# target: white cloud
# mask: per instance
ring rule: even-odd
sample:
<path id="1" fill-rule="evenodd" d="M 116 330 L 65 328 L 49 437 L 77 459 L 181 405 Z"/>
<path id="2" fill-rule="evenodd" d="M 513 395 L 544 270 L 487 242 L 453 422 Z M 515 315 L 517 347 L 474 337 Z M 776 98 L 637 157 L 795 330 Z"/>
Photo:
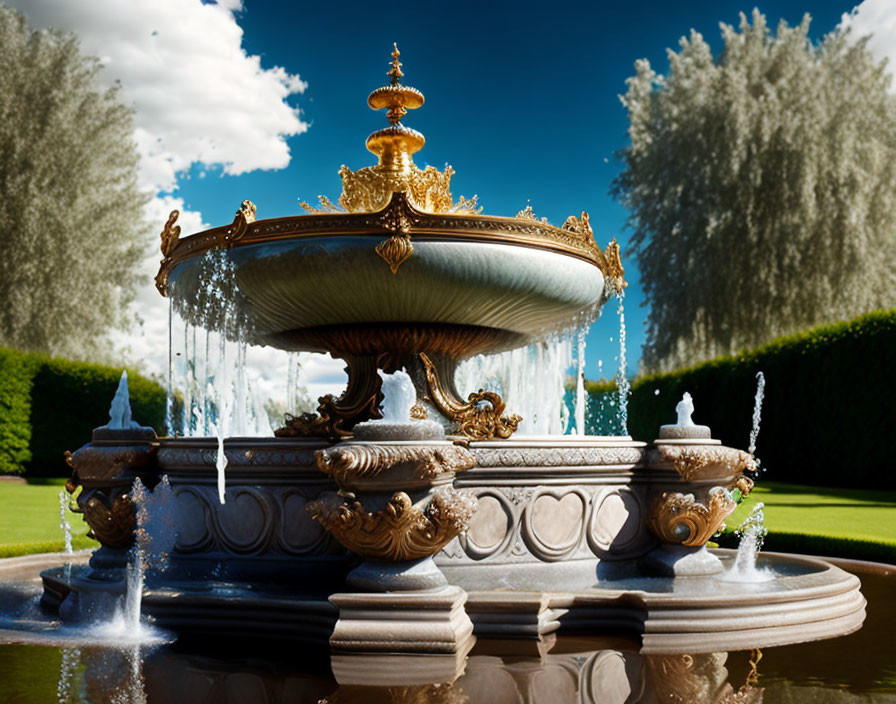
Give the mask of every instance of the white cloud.
<path id="1" fill-rule="evenodd" d="M 290 156 L 286 138 L 308 130 L 297 109 L 288 104 L 286 98 L 303 92 L 307 84 L 281 67 L 262 68 L 260 56 L 248 55 L 242 48 L 243 33 L 234 16 L 242 7 L 237 0 L 217 4 L 203 4 L 198 0 L 93 0 L 84 3 L 65 0 L 10 0 L 6 3 L 22 11 L 35 27 L 55 27 L 78 35 L 84 53 L 100 57 L 104 67 L 100 79 L 108 86 L 120 80 L 123 100 L 135 108 L 136 140 L 142 156 L 141 175 L 144 187 L 161 192 L 176 190 L 176 175 L 194 163 L 221 165 L 226 173 L 236 175 L 259 169 L 280 169 L 288 165 Z"/>
<path id="2" fill-rule="evenodd" d="M 179 209 L 183 237 L 208 227 L 199 212 L 185 210 L 183 198 L 175 197 L 178 175 L 194 164 L 221 167 L 225 173 L 237 175 L 260 169 L 282 169 L 291 161 L 286 138 L 306 132 L 308 126 L 287 99 L 305 91 L 306 83 L 281 67 L 262 68 L 260 57 L 247 54 L 242 47 L 243 32 L 235 17 L 242 9 L 242 0 L 221 0 L 216 4 L 204 4 L 198 0 L 96 0 L 85 2 L 66 0 L 3 0 L 23 13 L 35 28 L 54 27 L 78 35 L 83 53 L 99 57 L 103 66 L 98 79 L 107 86 L 120 82 L 122 101 L 134 107 L 135 139 L 140 155 L 140 186 L 157 195 L 146 207 L 146 218 L 160 230 L 172 209 Z M 160 261 L 157 233 L 147 243 L 141 270 L 147 281 L 133 305 L 134 315 L 142 321 L 136 331 L 113 337 L 121 356 L 149 373 L 165 378 L 168 364 L 168 302 L 157 293 L 153 281 Z M 264 396 L 285 397 L 286 355 L 280 351 L 252 348 L 247 362 Z M 319 355 L 305 355 L 302 381 L 314 399 L 343 385 L 342 363 Z"/>
<path id="3" fill-rule="evenodd" d="M 887 67 L 891 74 L 896 70 L 896 3 L 891 0 L 865 0 L 848 13 L 843 13 L 839 27 L 850 29 L 854 37 L 859 38 L 871 35 L 868 45 L 869 49 L 878 60 L 888 59 Z M 896 91 L 896 79 L 890 87 Z"/>

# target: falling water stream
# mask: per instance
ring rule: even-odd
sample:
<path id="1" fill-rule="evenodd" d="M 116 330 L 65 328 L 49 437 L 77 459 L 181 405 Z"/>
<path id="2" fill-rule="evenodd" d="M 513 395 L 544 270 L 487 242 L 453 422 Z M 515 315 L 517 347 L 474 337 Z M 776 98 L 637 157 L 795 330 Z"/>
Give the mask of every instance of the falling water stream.
<path id="1" fill-rule="evenodd" d="M 60 528 L 63 532 L 64 546 L 64 551 L 67 556 L 73 555 L 72 534 L 72 530 L 67 516 L 68 504 L 68 498 L 66 492 L 63 490 L 59 492 L 60 512 Z M 70 579 L 71 571 L 71 559 L 67 557 L 65 565 L 65 576 L 66 580 Z"/>
<path id="2" fill-rule="evenodd" d="M 628 401 L 630 394 L 630 383 L 628 379 L 627 364 L 626 331 L 624 308 L 624 292 L 617 293 L 619 324 L 619 363 L 617 375 L 618 402 L 616 407 L 619 435 L 628 435 L 627 423 L 628 419 Z"/>
<path id="3" fill-rule="evenodd" d="M 576 433 L 580 436 L 587 435 L 586 422 L 587 398 L 585 388 L 585 359 L 587 328 L 583 327 L 578 330 L 576 334 L 576 340 L 577 344 L 576 353 L 576 385 L 574 405 L 575 425 Z"/>

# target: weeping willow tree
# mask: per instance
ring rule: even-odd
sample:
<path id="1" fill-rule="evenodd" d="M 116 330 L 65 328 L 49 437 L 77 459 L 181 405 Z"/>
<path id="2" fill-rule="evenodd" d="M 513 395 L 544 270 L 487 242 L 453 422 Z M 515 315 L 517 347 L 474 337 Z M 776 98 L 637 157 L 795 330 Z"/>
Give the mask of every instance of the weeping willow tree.
<path id="1" fill-rule="evenodd" d="M 809 17 L 793 28 L 782 21 L 773 34 L 762 14 L 754 10 L 751 21 L 742 14 L 739 29 L 722 24 L 724 48 L 717 58 L 698 32 L 682 38 L 678 52 L 668 51 L 668 75 L 658 75 L 645 59 L 638 62 L 622 99 L 630 120 L 630 144 L 620 152 L 625 167 L 614 183 L 614 193 L 630 211 L 629 226 L 649 309 L 643 364 L 648 371 L 664 370 L 752 347 L 779 335 L 873 310 L 896 306 L 896 105 L 884 65 L 875 61 L 862 40 L 837 30 L 815 45 L 808 39 Z"/>
<path id="2" fill-rule="evenodd" d="M 118 99 L 117 91 L 99 89 L 96 80 L 99 64 L 81 55 L 75 37 L 54 31 L 32 31 L 19 13 L 0 5 L 0 251 L 0 345 L 77 357 L 101 355 L 107 330 L 127 326 L 126 306 L 135 296 L 136 272 L 147 233 L 142 215 L 146 199 L 137 188 L 138 157 L 134 143 L 131 112 Z"/>

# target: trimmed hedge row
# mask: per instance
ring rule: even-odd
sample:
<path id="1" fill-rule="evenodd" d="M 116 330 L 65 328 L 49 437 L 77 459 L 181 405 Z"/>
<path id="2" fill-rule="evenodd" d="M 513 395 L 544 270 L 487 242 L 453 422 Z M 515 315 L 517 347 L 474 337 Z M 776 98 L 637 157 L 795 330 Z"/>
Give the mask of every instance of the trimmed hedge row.
<path id="1" fill-rule="evenodd" d="M 90 440 L 92 429 L 108 422 L 108 413 L 122 370 L 97 364 L 76 362 L 0 347 L 0 474 L 26 474 L 36 476 L 67 476 L 69 471 L 63 460 L 64 450 L 74 450 Z M 166 392 L 160 385 L 129 370 L 129 387 L 133 417 L 142 424 L 154 427 L 159 434 L 163 431 L 166 405 Z"/>
<path id="2" fill-rule="evenodd" d="M 766 386 L 757 454 L 771 479 L 808 485 L 896 489 L 892 444 L 896 430 L 896 310 L 870 313 L 850 321 L 820 327 L 773 341 L 755 350 L 715 359 L 687 369 L 637 378 L 632 384 L 628 430 L 635 439 L 655 439 L 659 425 L 675 422 L 674 407 L 686 390 L 693 395 L 695 406 L 694 421 L 711 426 L 714 436 L 727 445 L 744 449 L 748 446 L 758 371 L 764 372 Z M 608 395 L 607 385 L 590 387 L 593 405 Z"/>

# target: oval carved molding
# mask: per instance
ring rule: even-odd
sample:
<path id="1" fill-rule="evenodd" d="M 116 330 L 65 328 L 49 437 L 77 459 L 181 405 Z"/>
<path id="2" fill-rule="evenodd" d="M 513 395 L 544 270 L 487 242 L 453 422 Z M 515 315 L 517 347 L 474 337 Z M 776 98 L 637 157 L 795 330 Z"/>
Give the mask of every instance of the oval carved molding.
<path id="1" fill-rule="evenodd" d="M 306 510 L 306 505 L 312 498 L 298 491 L 292 490 L 283 493 L 279 498 L 281 518 L 279 528 L 278 543 L 283 551 L 295 555 L 305 555 L 313 553 L 323 553 L 330 542 L 330 537 L 326 530 L 309 516 Z"/>
<path id="2" fill-rule="evenodd" d="M 525 543 L 534 556 L 541 560 L 550 562 L 560 560 L 573 552 L 580 543 L 585 524 L 585 515 L 588 504 L 588 496 L 579 490 L 545 488 L 534 495 L 523 512 L 522 532 Z"/>
<path id="3" fill-rule="evenodd" d="M 476 495 L 479 505 L 478 511 L 473 517 L 466 532 L 459 537 L 460 545 L 467 556 L 474 560 L 481 560 L 507 549 L 514 537 L 516 521 L 514 509 L 507 497 L 498 492 L 487 490 Z"/>
<path id="4" fill-rule="evenodd" d="M 595 497 L 587 531 L 587 537 L 590 548 L 599 557 L 606 559 L 620 558 L 640 545 L 646 537 L 645 524 L 645 505 L 641 496 L 627 487 L 606 491 Z"/>
<path id="5" fill-rule="evenodd" d="M 235 487 L 227 490 L 225 505 L 217 504 L 213 512 L 217 535 L 223 545 L 233 552 L 241 554 L 260 552 L 272 538 L 272 527 L 274 520 L 274 509 L 266 496 L 257 490 L 245 487 Z"/>
<path id="6" fill-rule="evenodd" d="M 201 492 L 191 487 L 176 487 L 172 490 L 175 497 L 175 501 L 177 520 L 177 541 L 175 546 L 176 552 L 187 553 L 198 552 L 209 546 L 213 537 L 209 522 L 210 512 L 210 507 L 206 499 Z"/>

